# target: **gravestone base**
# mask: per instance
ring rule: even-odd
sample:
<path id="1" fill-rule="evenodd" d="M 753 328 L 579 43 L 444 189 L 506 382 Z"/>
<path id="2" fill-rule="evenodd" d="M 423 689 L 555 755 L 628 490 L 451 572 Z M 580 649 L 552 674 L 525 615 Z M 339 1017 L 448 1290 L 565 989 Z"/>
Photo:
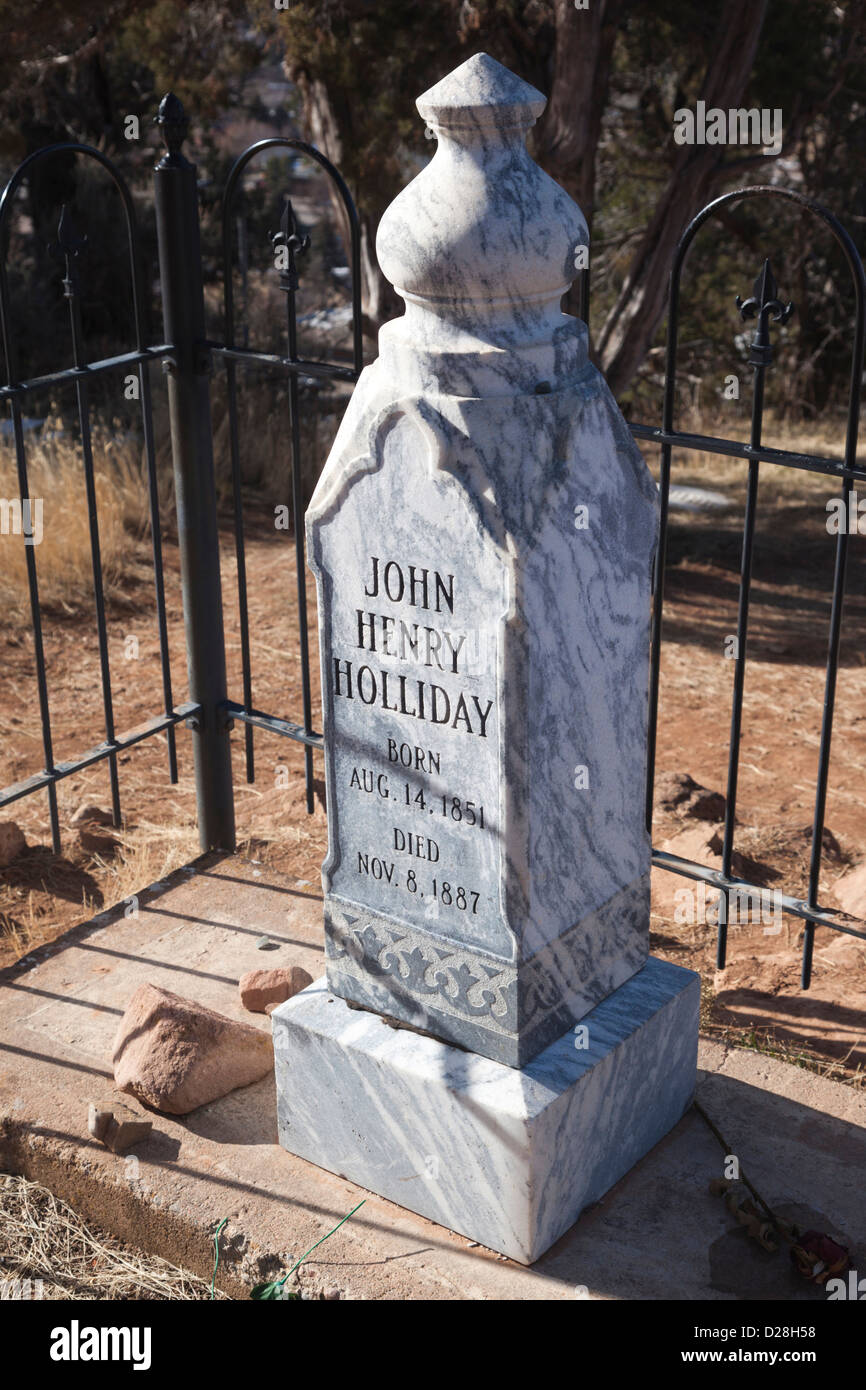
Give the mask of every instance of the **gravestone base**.
<path id="1" fill-rule="evenodd" d="M 643 968 L 587 1014 L 582 1021 L 519 1070 L 406 1029 L 388 1026 L 378 1014 L 351 1008 L 320 979 L 272 1013 L 280 1143 L 290 1152 L 527 1265 L 535 1261 L 573 1224 L 586 1206 L 600 1198 L 675 1125 L 692 1100 L 696 1077 L 700 984 L 697 974 L 651 957 Z"/>
<path id="2" fill-rule="evenodd" d="M 331 895 L 325 903 L 325 943 L 327 972 L 333 988 L 342 998 L 508 1066 L 518 1068 L 548 1046 L 644 965 L 648 957 L 649 871 L 524 962 L 511 963 L 476 948 L 448 942 Z"/>

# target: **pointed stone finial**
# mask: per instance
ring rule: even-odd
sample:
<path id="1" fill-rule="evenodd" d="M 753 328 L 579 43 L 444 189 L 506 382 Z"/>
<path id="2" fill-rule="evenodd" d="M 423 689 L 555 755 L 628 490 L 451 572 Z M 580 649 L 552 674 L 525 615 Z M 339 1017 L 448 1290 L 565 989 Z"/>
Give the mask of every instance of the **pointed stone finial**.
<path id="1" fill-rule="evenodd" d="M 544 95 L 488 55 L 483 53 L 472 57 L 420 96 L 416 103 L 418 111 L 433 129 L 456 133 L 461 130 L 477 133 L 490 128 L 528 130 L 543 111 L 546 104 Z"/>
<path id="2" fill-rule="evenodd" d="M 575 278 L 578 249 L 588 244 L 587 225 L 577 204 L 529 157 L 524 138 L 546 104 L 541 93 L 484 53 L 471 58 L 418 98 L 417 108 L 437 137 L 438 147 L 429 165 L 397 197 L 381 219 L 376 250 L 382 270 L 406 303 L 406 315 L 383 327 L 379 342 L 382 355 L 399 354 L 401 375 L 406 372 L 410 354 L 423 380 L 438 379 L 441 389 L 453 394 L 486 395 L 559 388 L 586 364 L 586 328 L 580 321 L 561 312 L 561 300 Z"/>

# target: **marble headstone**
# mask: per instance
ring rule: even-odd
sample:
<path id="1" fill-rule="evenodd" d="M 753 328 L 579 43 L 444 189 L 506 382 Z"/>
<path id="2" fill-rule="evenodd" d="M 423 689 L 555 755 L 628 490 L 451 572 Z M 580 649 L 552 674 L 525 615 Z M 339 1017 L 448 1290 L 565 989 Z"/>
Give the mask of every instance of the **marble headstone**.
<path id="1" fill-rule="evenodd" d="M 379 359 L 362 375 L 306 515 L 310 561 L 317 579 L 324 707 L 329 850 L 323 871 L 328 982 L 335 993 L 512 1066 L 521 1066 L 643 966 L 648 954 L 650 843 L 643 817 L 651 570 L 657 528 L 655 486 L 600 373 L 588 362 L 586 327 L 559 309 L 588 233 L 578 206 L 529 158 L 524 137 L 545 104 L 541 94 L 484 55 L 470 60 L 418 99 L 418 109 L 438 139 L 435 157 L 385 212 L 376 244 L 380 265 L 406 303 L 406 314 L 381 329 Z"/>
<path id="2" fill-rule="evenodd" d="M 696 1072 L 700 980 L 693 973 L 648 957 L 650 843 L 644 819 L 651 573 L 657 529 L 655 486 L 602 377 L 588 360 L 586 326 L 560 309 L 588 236 L 580 209 L 530 158 L 524 142 L 545 98 L 489 57 L 480 54 L 430 89 L 416 104 L 438 143 L 433 159 L 384 214 L 376 246 L 381 266 L 406 303 L 405 313 L 380 330 L 378 361 L 363 371 L 307 513 L 309 553 L 318 588 L 329 842 L 324 871 L 326 975 L 273 1012 L 280 1142 L 289 1150 L 524 1262 L 532 1262 L 674 1125 L 691 1099 Z"/>

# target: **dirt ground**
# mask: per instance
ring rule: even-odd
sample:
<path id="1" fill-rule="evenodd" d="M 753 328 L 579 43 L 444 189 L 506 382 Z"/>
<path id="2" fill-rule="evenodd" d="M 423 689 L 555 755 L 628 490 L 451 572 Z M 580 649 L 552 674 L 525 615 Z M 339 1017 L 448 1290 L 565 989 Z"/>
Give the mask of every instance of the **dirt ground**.
<path id="1" fill-rule="evenodd" d="M 832 480 L 764 466 L 755 555 L 752 616 L 746 678 L 736 847 L 758 883 L 799 896 L 805 893 L 821 718 L 835 539 L 827 533 L 825 503 L 837 490 Z M 730 506 L 712 513 L 673 511 L 666 590 L 654 844 L 715 865 L 722 800 L 687 792 L 684 776 L 713 793 L 724 792 L 734 663 L 725 657 L 725 638 L 736 630 L 744 470 L 740 462 L 695 457 L 675 466 L 675 482 L 715 488 Z M 715 971 L 715 925 L 689 919 L 688 880 L 654 870 L 652 951 L 701 971 L 706 985 L 705 1029 L 861 1083 L 866 1065 L 866 941 L 818 928 L 812 989 L 798 988 L 802 924 L 794 918 L 731 925 L 726 972 Z M 0 963 L 6 963 L 102 907 L 129 896 L 197 852 L 190 735 L 178 730 L 179 783 L 169 785 L 164 740 L 154 739 L 119 757 L 125 824 L 114 846 L 110 829 L 96 842 L 69 823 L 83 805 L 110 806 L 105 763 L 58 784 L 65 853 L 58 861 L 51 853 L 45 794 L 20 801 L 0 815 L 17 819 L 29 846 L 0 876 Z M 851 539 L 821 888 L 821 902 L 837 908 L 836 888 L 865 858 L 862 788 L 866 756 L 866 572 L 862 536 Z M 263 859 L 300 881 L 317 882 L 327 837 L 321 780 L 314 815 L 305 815 L 302 750 L 287 740 L 256 733 L 256 783 L 244 780 L 242 730 L 233 736 L 238 836 Z M 288 533 L 273 530 L 273 508 L 251 498 L 247 504 L 249 584 L 255 706 L 300 721 L 301 703 L 293 545 Z M 102 739 L 96 636 L 92 618 L 53 615 L 45 628 L 56 758 L 70 757 Z M 143 541 L 139 566 L 123 609 L 111 608 L 109 628 L 117 729 L 128 730 L 160 710 L 159 652 Z M 0 785 L 15 781 L 42 767 L 31 641 L 26 630 L 0 633 Z M 222 560 L 230 693 L 240 699 L 240 650 L 231 519 L 223 518 Z M 169 544 L 164 557 L 176 703 L 186 696 L 177 547 Z M 317 656 L 313 653 L 315 724 L 320 729 Z M 131 635 L 138 639 L 138 657 L 126 660 Z M 842 892 L 841 902 L 854 912 L 856 895 Z"/>

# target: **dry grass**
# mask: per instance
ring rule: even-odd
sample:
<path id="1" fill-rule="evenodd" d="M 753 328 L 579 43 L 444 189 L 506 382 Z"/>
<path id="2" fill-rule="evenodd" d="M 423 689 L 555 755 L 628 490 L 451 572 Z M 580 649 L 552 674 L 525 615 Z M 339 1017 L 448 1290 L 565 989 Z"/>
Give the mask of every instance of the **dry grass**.
<path id="1" fill-rule="evenodd" d="M 79 444 L 61 431 L 60 421 L 48 421 L 39 432 L 27 437 L 28 482 L 30 499 L 42 499 L 42 541 L 34 547 L 42 608 L 71 616 L 93 604 L 93 585 L 90 536 L 83 464 Z M 104 586 L 108 601 L 128 601 L 129 581 L 138 577 L 143 568 L 141 541 L 149 528 L 147 490 L 139 443 L 134 437 L 101 427 L 93 433 L 94 470 Z M 7 626 L 27 626 L 30 622 L 25 546 L 21 535 L 0 534 L 0 601 Z M 0 497 L 11 499 L 19 496 L 14 448 L 6 441 L 0 447 Z"/>
<path id="2" fill-rule="evenodd" d="M 767 411 L 762 436 L 766 446 L 797 452 L 815 454 L 843 461 L 846 424 L 843 416 L 826 416 L 814 422 L 790 422 Z M 691 449 L 674 449 L 672 453 L 672 481 L 679 485 L 698 485 L 734 495 L 745 486 L 748 466 L 747 460 Z M 760 466 L 763 485 L 773 499 L 787 501 L 826 499 L 838 493 L 839 485 L 831 476 L 765 463 Z M 734 419 L 729 416 L 685 411 L 675 426 L 680 430 L 749 442 L 749 422 L 745 413 Z M 658 478 L 659 448 L 644 441 L 637 441 L 654 474 Z"/>
<path id="3" fill-rule="evenodd" d="M 144 821 L 120 833 L 120 846 L 115 856 L 105 859 L 95 854 L 90 866 L 98 876 L 103 895 L 103 911 L 120 902 L 127 902 L 145 886 L 158 882 L 180 867 L 188 864 L 201 853 L 196 826 L 185 819 L 179 823 L 159 824 Z"/>
<path id="4" fill-rule="evenodd" d="M 247 524 L 254 524 L 256 519 L 273 528 L 273 506 L 283 504 L 291 508 L 291 438 L 286 385 L 281 380 L 238 375 L 237 410 L 241 474 L 247 494 Z M 333 443 L 351 389 L 343 382 L 331 386 L 301 387 L 300 454 L 302 484 L 305 499 L 311 497 L 321 467 Z M 212 397 L 213 441 L 216 479 L 221 508 L 232 506 L 230 424 L 227 395 L 223 379 L 219 377 Z"/>
<path id="5" fill-rule="evenodd" d="M 769 1026 L 743 1028 L 735 1025 L 725 1025 L 714 1020 L 702 1025 L 702 1034 L 735 1047 L 755 1051 L 760 1054 L 773 1057 L 822 1077 L 847 1085 L 858 1091 L 866 1091 L 866 1073 L 860 1065 L 850 1065 L 848 1058 L 833 1059 L 818 1051 L 780 1036 L 774 1028 Z"/>
<path id="6" fill-rule="evenodd" d="M 96 879 L 80 864 L 65 858 L 56 858 L 49 847 L 35 844 L 0 874 L 0 964 L 5 965 L 56 934 L 57 905 L 62 903 L 67 909 L 68 916 L 76 921 L 86 921 L 101 905 L 102 895 Z"/>
<path id="7" fill-rule="evenodd" d="M 772 1025 L 760 1026 L 745 1026 L 723 1022 L 717 1016 L 715 990 L 706 975 L 702 975 L 701 986 L 700 1031 L 702 1036 L 735 1047 L 754 1051 L 762 1055 L 773 1057 L 822 1077 L 849 1086 L 858 1091 L 866 1091 L 866 1072 L 860 1064 L 852 1065 L 849 1057 L 833 1058 L 809 1046 L 780 1035 Z"/>
<path id="8" fill-rule="evenodd" d="M 176 813 L 173 823 L 160 824 L 144 821 L 116 832 L 119 847 L 112 856 L 95 853 L 76 860 L 56 859 L 48 847 L 32 846 L 16 864 L 16 874 L 8 869 L 0 877 L 0 960 L 18 959 L 57 934 L 57 902 L 73 906 L 71 917 L 82 922 L 120 903 L 129 904 L 145 887 L 163 879 L 178 868 L 190 863 L 200 852 L 198 833 L 188 814 L 170 805 L 166 814 Z"/>
<path id="9" fill-rule="evenodd" d="M 42 1281 L 41 1297 L 52 1300 L 195 1301 L 209 1300 L 211 1295 L 208 1282 L 159 1258 L 121 1244 L 109 1236 L 89 1228 L 79 1215 L 67 1204 L 44 1187 L 19 1176 L 0 1174 L 0 1279 Z M 215 1289 L 215 1299 L 227 1299 L 227 1295 Z"/>

